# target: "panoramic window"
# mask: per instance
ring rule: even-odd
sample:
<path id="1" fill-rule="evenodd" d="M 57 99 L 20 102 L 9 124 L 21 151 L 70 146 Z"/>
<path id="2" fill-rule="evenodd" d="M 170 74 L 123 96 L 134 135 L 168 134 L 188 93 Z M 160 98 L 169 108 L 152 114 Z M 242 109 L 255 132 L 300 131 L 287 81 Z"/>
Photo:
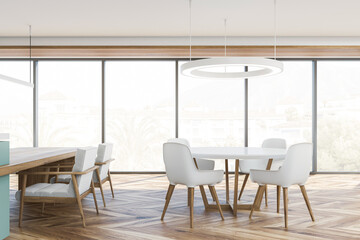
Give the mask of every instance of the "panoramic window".
<path id="1" fill-rule="evenodd" d="M 112 165 L 113 171 L 164 171 L 162 156 L 162 143 L 175 136 L 175 61 L 136 61 L 106 61 L 106 142 L 114 142 L 114 156 L 116 160 Z M 47 61 L 38 62 L 39 96 L 39 146 L 97 146 L 101 141 L 101 61 Z M 355 130 L 360 127 L 360 89 L 357 83 L 360 77 L 360 61 L 332 61 L 318 60 L 318 130 L 318 147 L 317 151 L 318 171 L 360 171 L 360 165 L 357 160 L 360 154 L 355 145 L 360 136 Z M 286 138 L 288 145 L 306 141 L 312 142 L 311 124 L 312 120 L 312 61 L 284 61 L 284 73 L 275 76 L 264 78 L 255 78 L 248 80 L 249 92 L 249 146 L 260 146 L 264 139 L 274 137 Z M 244 146 L 244 80 L 202 79 L 184 77 L 180 71 L 180 65 L 185 62 L 179 61 L 179 137 L 187 138 L 193 146 Z M 0 81 L 1 118 L 0 123 L 0 132 L 10 132 L 12 147 L 33 146 L 33 89 L 6 81 Z M 1 74 L 28 81 L 30 76 L 29 61 L 13 61 L 0 61 Z"/>
<path id="2" fill-rule="evenodd" d="M 0 80 L 0 104 L 1 108 L 0 115 L 0 133 L 10 133 L 10 139 L 11 147 L 29 147 L 33 145 L 33 104 L 33 89 L 29 87 L 7 81 Z M 29 61 L 0 61 L 0 74 L 28 82 L 30 81 L 30 66 Z"/>
<path id="3" fill-rule="evenodd" d="M 39 99 L 39 146 L 43 147 L 70 146 L 68 147 L 97 146 L 101 141 L 101 62 L 97 61 L 39 61 L 38 65 Z"/>
<path id="4" fill-rule="evenodd" d="M 175 137 L 175 61 L 106 61 L 106 141 L 114 143 L 114 150 L 113 155 L 116 160 L 112 164 L 111 169 L 114 171 L 164 171 L 162 151 L 162 145 L 167 139 Z"/>
<path id="5" fill-rule="evenodd" d="M 360 77 L 360 61 L 318 61 L 318 117 L 317 128 L 318 140 L 318 150 L 317 154 L 318 162 L 318 171 L 360 171 L 360 150 L 358 146 L 360 139 L 360 132 L 357 130 L 360 129 L 360 87 L 359 83 Z"/>
<path id="6" fill-rule="evenodd" d="M 305 142 L 312 142 L 312 136 L 311 132 L 312 124 L 312 61 L 283 61 L 284 65 L 284 70 L 281 74 L 268 77 L 248 79 L 249 93 L 249 146 L 256 147 L 260 147 L 263 141 L 267 138 L 285 138 L 288 146 L 296 143 Z"/>

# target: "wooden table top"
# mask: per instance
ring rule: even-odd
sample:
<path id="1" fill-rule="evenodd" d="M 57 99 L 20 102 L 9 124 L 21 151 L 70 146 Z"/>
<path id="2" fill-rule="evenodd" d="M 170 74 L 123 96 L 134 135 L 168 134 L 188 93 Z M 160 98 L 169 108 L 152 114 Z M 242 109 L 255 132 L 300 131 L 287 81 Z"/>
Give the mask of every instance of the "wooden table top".
<path id="1" fill-rule="evenodd" d="M 39 148 L 28 147 L 24 148 L 10 148 L 10 159 L 9 164 L 0 166 L 0 176 L 6 175 L 46 164 L 73 157 L 75 156 L 77 148 L 73 147 L 41 147 Z"/>

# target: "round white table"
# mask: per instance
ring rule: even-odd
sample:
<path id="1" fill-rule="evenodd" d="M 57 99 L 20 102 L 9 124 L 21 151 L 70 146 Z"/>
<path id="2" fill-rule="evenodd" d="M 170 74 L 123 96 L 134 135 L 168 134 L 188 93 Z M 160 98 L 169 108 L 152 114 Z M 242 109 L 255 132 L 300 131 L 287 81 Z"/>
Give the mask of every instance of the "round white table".
<path id="1" fill-rule="evenodd" d="M 242 209 L 251 210 L 253 204 L 238 204 L 237 196 L 238 194 L 239 163 L 240 160 L 251 159 L 268 159 L 267 170 L 270 170 L 271 166 L 273 160 L 277 160 L 284 159 L 286 155 L 286 150 L 284 149 L 260 148 L 248 147 L 195 147 L 190 149 L 194 160 L 202 158 L 218 160 L 225 160 L 226 189 L 226 204 L 221 205 L 223 209 L 227 209 L 231 208 L 235 217 L 237 214 L 237 209 Z M 230 202 L 229 195 L 229 181 L 228 162 L 229 158 L 235 160 L 235 169 L 234 194 L 234 198 L 233 203 Z M 205 192 L 202 191 L 202 195 L 204 203 L 206 209 L 216 209 L 216 204 L 208 204 L 206 197 Z M 260 207 L 261 201 L 255 201 L 259 202 L 255 208 L 257 211 Z M 262 200 L 262 194 L 261 197 Z"/>

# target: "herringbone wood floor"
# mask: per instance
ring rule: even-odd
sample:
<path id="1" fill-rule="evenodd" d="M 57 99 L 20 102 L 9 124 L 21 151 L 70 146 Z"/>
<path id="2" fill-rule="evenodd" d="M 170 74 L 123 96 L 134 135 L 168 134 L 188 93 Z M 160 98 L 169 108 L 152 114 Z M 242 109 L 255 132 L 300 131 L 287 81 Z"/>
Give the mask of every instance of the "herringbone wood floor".
<path id="1" fill-rule="evenodd" d="M 217 211 L 205 213 L 199 189 L 195 189 L 194 229 L 189 229 L 189 209 L 187 205 L 187 191 L 183 186 L 176 187 L 163 223 L 160 219 L 168 183 L 165 175 L 112 175 L 115 189 L 115 199 L 111 199 L 111 193 L 107 183 L 105 188 L 107 207 L 102 206 L 101 197 L 97 188 L 97 197 L 100 208 L 100 215 L 96 214 L 91 194 L 83 200 L 83 204 L 86 218 L 87 228 L 82 228 L 81 221 L 77 205 L 57 204 L 47 204 L 43 216 L 40 204 L 26 204 L 24 210 L 23 228 L 18 227 L 18 221 L 19 203 L 13 198 L 17 187 L 17 179 L 15 175 L 11 177 L 11 236 L 7 239 L 208 239 L 355 239 L 360 239 L 360 175 L 319 175 L 311 176 L 307 185 L 307 190 L 317 222 L 312 222 L 308 213 L 299 188 L 295 186 L 289 189 L 289 228 L 285 231 L 282 210 L 280 214 L 276 214 L 276 190 L 275 186 L 269 186 L 269 205 L 266 209 L 263 204 L 260 212 L 255 212 L 252 220 L 248 219 L 249 211 L 240 211 L 235 219 L 230 212 L 224 211 L 225 221 L 222 221 Z M 243 201 L 252 201 L 256 192 L 256 185 L 249 181 L 243 196 Z M 221 201 L 224 197 L 224 182 L 216 187 Z M 211 193 L 206 189 L 209 199 Z"/>

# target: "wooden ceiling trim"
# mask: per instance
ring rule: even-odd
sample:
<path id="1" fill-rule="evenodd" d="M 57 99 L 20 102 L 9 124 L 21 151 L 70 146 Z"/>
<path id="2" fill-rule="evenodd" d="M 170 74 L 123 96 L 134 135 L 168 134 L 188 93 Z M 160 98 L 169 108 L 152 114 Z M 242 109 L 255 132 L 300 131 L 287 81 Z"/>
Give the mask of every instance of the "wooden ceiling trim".
<path id="1" fill-rule="evenodd" d="M 34 46 L 32 49 L 32 56 L 35 58 L 46 58 L 50 57 L 59 58 L 67 57 L 92 58 L 181 58 L 185 58 L 189 57 L 189 46 Z M 353 58 L 360 57 L 360 46 L 277 46 L 277 57 L 300 57 L 304 58 L 323 57 L 348 57 Z M 274 51 L 273 46 L 227 46 L 227 56 L 271 57 Z M 192 55 L 194 58 L 199 57 L 219 57 L 224 56 L 224 47 L 220 46 L 192 46 Z M 25 46 L 0 46 L 0 58 L 20 58 L 29 56 L 29 47 Z"/>

